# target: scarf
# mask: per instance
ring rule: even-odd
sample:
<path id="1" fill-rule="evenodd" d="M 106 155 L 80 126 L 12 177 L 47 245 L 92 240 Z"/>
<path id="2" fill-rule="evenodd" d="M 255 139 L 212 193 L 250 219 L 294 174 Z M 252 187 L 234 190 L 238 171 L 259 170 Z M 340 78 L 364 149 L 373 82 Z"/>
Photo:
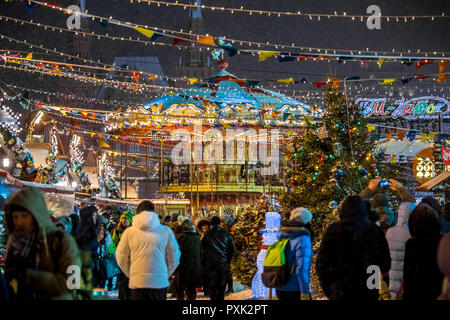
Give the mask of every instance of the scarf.
<path id="1" fill-rule="evenodd" d="M 29 232 L 24 234 L 15 230 L 11 235 L 9 240 L 7 252 L 8 252 L 8 256 L 10 255 L 11 262 L 15 264 L 18 263 L 24 264 L 28 268 L 37 269 L 39 265 L 39 251 L 42 246 L 42 240 L 38 236 L 38 229 L 34 228 Z"/>

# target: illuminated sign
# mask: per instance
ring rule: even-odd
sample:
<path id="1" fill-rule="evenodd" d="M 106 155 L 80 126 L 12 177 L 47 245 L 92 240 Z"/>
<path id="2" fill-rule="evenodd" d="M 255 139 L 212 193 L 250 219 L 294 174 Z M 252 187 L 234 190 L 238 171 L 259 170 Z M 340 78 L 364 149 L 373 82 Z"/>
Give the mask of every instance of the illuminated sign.
<path id="1" fill-rule="evenodd" d="M 442 147 L 442 156 L 443 162 L 445 166 L 445 171 L 450 171 L 450 148 Z"/>
<path id="2" fill-rule="evenodd" d="M 414 176 L 418 182 L 422 184 L 426 182 L 432 178 L 436 176 L 434 161 L 433 148 L 428 148 L 419 152 L 416 156 L 413 163 L 413 172 Z"/>
<path id="3" fill-rule="evenodd" d="M 403 98 L 399 100 L 395 100 L 393 103 L 389 103 L 386 98 L 360 98 L 356 99 L 355 103 L 358 104 L 364 117 L 369 117 L 382 116 L 396 118 L 401 117 L 406 119 L 427 118 L 434 118 L 441 114 L 450 115 L 450 102 L 443 98 L 431 96 L 423 96 L 406 100 Z"/>

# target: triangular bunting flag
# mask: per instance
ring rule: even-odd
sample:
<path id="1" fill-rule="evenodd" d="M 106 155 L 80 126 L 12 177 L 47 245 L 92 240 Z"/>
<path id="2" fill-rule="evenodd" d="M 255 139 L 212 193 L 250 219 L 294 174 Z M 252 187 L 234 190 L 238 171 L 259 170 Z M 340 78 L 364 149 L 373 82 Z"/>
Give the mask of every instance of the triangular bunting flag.
<path id="1" fill-rule="evenodd" d="M 99 147 L 101 147 L 110 148 L 110 144 L 109 146 L 103 139 L 99 139 Z"/>
<path id="2" fill-rule="evenodd" d="M 149 38 L 152 38 L 155 33 L 153 30 L 149 30 L 144 28 L 136 27 L 134 29 L 144 35 Z"/>
<path id="3" fill-rule="evenodd" d="M 288 78 L 286 79 L 278 79 L 277 82 L 286 83 L 286 84 L 293 83 L 294 81 L 294 79 L 292 78 Z"/>
<path id="4" fill-rule="evenodd" d="M 313 82 L 313 85 L 318 88 L 319 88 L 326 84 L 326 82 Z"/>
<path id="5" fill-rule="evenodd" d="M 258 61 L 264 61 L 270 57 L 274 56 L 275 55 L 280 53 L 281 52 L 271 51 L 261 51 L 260 53 L 259 51 L 259 56 Z"/>
<path id="6" fill-rule="evenodd" d="M 378 64 L 378 68 L 381 68 L 381 66 L 385 60 L 385 58 L 379 58 Z"/>
<path id="7" fill-rule="evenodd" d="M 383 82 L 378 83 L 381 85 L 385 85 L 393 83 L 395 80 L 396 79 L 390 78 L 388 79 L 384 79 Z"/>
<path id="8" fill-rule="evenodd" d="M 196 78 L 188 78 L 188 80 L 190 84 L 191 85 L 196 84 L 194 83 L 198 82 L 198 79 Z"/>
<path id="9" fill-rule="evenodd" d="M 406 84 L 414 78 L 412 77 L 408 77 L 410 78 L 401 79 L 402 84 L 405 85 Z"/>
<path id="10" fill-rule="evenodd" d="M 32 52 L 28 54 L 25 59 L 29 60 L 32 59 L 33 59 L 33 53 Z"/>
<path id="11" fill-rule="evenodd" d="M 206 36 L 200 37 L 199 38 L 197 41 L 197 42 L 213 46 L 217 46 L 216 45 L 212 36 L 210 35 Z"/>
<path id="12" fill-rule="evenodd" d="M 390 141 L 391 141 L 392 135 L 393 134 L 386 134 L 387 140 Z"/>
<path id="13" fill-rule="evenodd" d="M 185 42 L 189 42 L 188 40 L 180 38 L 173 38 L 173 42 L 172 45 L 177 45 L 179 43 Z"/>
<path id="14" fill-rule="evenodd" d="M 439 62 L 439 73 L 442 73 L 446 67 L 450 64 L 450 60 L 442 60 L 440 61 Z"/>
<path id="15" fill-rule="evenodd" d="M 376 126 L 374 125 L 367 125 L 368 131 L 369 132 L 371 132 L 375 130 L 376 128 Z"/>
<path id="16" fill-rule="evenodd" d="M 138 72 L 132 72 L 133 77 L 137 84 L 139 81 L 140 73 Z"/>
<path id="17" fill-rule="evenodd" d="M 417 62 L 416 66 L 416 70 L 420 69 L 423 66 L 427 64 L 429 64 L 433 63 L 433 60 L 421 59 L 420 58 L 419 62 Z"/>

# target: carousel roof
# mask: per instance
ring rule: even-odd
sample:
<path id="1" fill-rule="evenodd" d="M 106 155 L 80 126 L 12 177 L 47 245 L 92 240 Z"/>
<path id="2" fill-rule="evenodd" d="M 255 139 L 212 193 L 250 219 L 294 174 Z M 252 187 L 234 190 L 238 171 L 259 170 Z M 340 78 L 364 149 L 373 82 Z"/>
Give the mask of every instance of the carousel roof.
<path id="1" fill-rule="evenodd" d="M 174 91 L 173 94 L 163 96 L 144 105 L 144 109 L 155 111 L 152 106 L 163 104 L 156 113 L 163 113 L 175 105 L 181 106 L 189 104 L 204 110 L 204 104 L 205 100 L 215 105 L 214 107 L 215 111 L 219 112 L 224 108 L 230 105 L 243 105 L 248 108 L 263 111 L 273 111 L 298 115 L 308 115 L 310 111 L 310 107 L 303 103 L 279 93 L 256 86 L 252 86 L 252 84 L 244 79 L 240 79 L 225 70 L 222 70 L 210 79 L 210 83 L 199 85 L 193 85 L 187 88 Z"/>

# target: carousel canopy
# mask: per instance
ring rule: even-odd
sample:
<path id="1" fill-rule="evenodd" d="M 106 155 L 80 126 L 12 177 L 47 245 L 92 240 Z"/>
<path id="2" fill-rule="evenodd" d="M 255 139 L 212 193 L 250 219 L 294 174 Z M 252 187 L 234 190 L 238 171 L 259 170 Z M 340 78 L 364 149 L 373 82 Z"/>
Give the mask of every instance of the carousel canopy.
<path id="1" fill-rule="evenodd" d="M 193 85 L 185 89 L 176 90 L 170 95 L 166 95 L 150 102 L 144 105 L 144 108 L 152 113 L 161 114 L 167 113 L 167 111 L 173 109 L 173 106 L 184 107 L 189 105 L 194 108 L 198 108 L 201 113 L 205 112 L 205 108 L 218 113 L 227 113 L 226 110 L 231 106 L 240 106 L 255 111 L 261 116 L 268 112 L 274 111 L 278 114 L 300 115 L 301 116 L 310 114 L 310 107 L 306 104 L 276 92 L 252 85 L 251 81 L 240 79 L 225 70 L 223 70 L 210 79 L 209 83 L 200 85 Z"/>

